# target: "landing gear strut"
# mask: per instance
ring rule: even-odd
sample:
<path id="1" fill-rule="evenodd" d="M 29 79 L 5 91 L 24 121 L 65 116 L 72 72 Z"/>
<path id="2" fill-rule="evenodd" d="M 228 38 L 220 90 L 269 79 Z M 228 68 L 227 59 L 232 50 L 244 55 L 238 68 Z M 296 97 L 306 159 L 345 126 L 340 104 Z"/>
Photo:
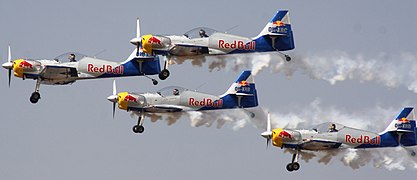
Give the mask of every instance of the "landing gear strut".
<path id="1" fill-rule="evenodd" d="M 40 96 L 39 89 L 41 80 L 39 79 L 38 78 L 36 84 L 35 88 L 35 92 L 32 93 L 30 97 L 30 102 L 34 104 L 37 103 L 40 98 Z"/>
<path id="2" fill-rule="evenodd" d="M 133 126 L 133 128 L 132 128 L 134 133 L 143 133 L 144 131 L 143 122 L 144 124 L 144 114 L 145 113 L 141 112 L 138 118 L 138 122 L 137 125 Z"/>
<path id="3" fill-rule="evenodd" d="M 169 77 L 170 73 L 168 69 L 168 61 L 166 60 L 164 64 L 164 68 L 159 74 L 159 79 L 164 80 Z"/>
<path id="4" fill-rule="evenodd" d="M 299 150 L 297 149 L 295 153 L 294 153 L 292 157 L 292 162 L 288 164 L 287 164 L 286 168 L 289 172 L 296 171 L 300 168 L 300 166 L 298 162 L 298 160 Z"/>

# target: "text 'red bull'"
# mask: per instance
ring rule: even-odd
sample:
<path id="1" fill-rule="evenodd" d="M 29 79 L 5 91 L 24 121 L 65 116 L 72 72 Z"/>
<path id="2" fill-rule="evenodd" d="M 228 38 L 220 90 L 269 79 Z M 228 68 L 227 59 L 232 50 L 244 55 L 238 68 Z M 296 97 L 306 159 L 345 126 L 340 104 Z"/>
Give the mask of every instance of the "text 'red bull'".
<path id="1" fill-rule="evenodd" d="M 22 61 L 19 65 L 20 68 L 26 68 L 24 69 L 28 68 L 33 69 L 33 65 L 30 63 L 24 60 L 25 61 Z"/>
<path id="2" fill-rule="evenodd" d="M 217 107 L 222 107 L 223 103 L 223 100 L 221 99 L 216 100 L 218 101 L 213 101 L 213 99 L 208 98 L 204 98 L 201 100 L 200 101 L 195 99 L 196 98 L 189 98 L 188 104 L 192 106 L 200 106 Z"/>
<path id="3" fill-rule="evenodd" d="M 124 67 L 122 66 L 121 65 L 114 68 L 110 65 L 102 65 L 101 67 L 95 66 L 93 65 L 95 64 L 88 64 L 87 67 L 87 71 L 90 72 L 97 73 L 101 73 L 118 74 L 123 74 L 124 70 Z"/>
<path id="4" fill-rule="evenodd" d="M 345 135 L 345 139 L 346 143 L 357 144 L 366 144 L 375 145 L 379 145 L 381 140 L 380 141 L 380 136 L 376 136 L 375 138 L 371 138 L 371 137 L 364 135 L 363 137 L 362 135 L 358 137 L 353 137 L 350 135 Z"/>
<path id="5" fill-rule="evenodd" d="M 219 46 L 217 47 L 224 49 L 231 49 L 248 50 L 255 50 L 256 46 L 255 41 L 252 41 L 247 44 L 243 41 L 239 40 L 236 41 L 236 40 L 231 43 L 227 42 L 224 40 L 219 40 L 218 43 Z"/>

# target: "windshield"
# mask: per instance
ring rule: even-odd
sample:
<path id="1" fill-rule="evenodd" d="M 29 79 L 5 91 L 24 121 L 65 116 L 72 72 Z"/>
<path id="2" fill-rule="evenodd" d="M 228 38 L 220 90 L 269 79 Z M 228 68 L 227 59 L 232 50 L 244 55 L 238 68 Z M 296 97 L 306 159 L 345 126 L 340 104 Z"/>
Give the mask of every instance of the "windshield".
<path id="1" fill-rule="evenodd" d="M 191 39 L 196 38 L 205 38 L 210 36 L 214 33 L 218 31 L 215 30 L 210 28 L 202 27 L 197 27 L 199 28 L 195 28 L 185 33 L 184 36 L 185 36 Z"/>
<path id="2" fill-rule="evenodd" d="M 327 132 L 336 132 L 345 127 L 344 125 L 336 123 L 330 122 L 325 122 L 327 123 L 323 123 L 316 126 L 312 128 L 314 130 L 320 133 Z M 332 129 L 332 127 L 334 124 L 334 129 Z"/>
<path id="3" fill-rule="evenodd" d="M 86 55 L 79 53 L 72 52 L 68 52 L 63 54 L 62 54 L 54 58 L 54 60 L 56 60 L 62 62 L 70 62 L 70 58 L 71 60 L 73 57 L 73 61 L 78 61 L 83 58 L 87 56 Z"/>
<path id="4" fill-rule="evenodd" d="M 163 96 L 170 96 L 175 95 L 175 96 L 179 95 L 183 92 L 189 90 L 187 89 L 182 87 L 176 86 L 168 86 L 170 87 L 166 87 L 156 92 L 160 95 Z"/>

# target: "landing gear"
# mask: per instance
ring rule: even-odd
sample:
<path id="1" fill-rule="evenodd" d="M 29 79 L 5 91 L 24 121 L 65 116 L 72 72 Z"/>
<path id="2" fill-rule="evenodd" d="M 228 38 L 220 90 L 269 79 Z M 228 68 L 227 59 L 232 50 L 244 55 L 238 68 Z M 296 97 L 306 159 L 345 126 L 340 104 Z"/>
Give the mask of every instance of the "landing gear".
<path id="1" fill-rule="evenodd" d="M 291 61 L 291 57 L 289 55 L 285 55 L 285 58 L 287 62 Z"/>
<path id="2" fill-rule="evenodd" d="M 169 77 L 170 73 L 167 69 L 163 69 L 159 74 L 159 79 L 164 80 Z"/>
<path id="3" fill-rule="evenodd" d="M 168 69 L 168 62 L 166 59 L 164 63 L 164 68 L 159 74 L 159 79 L 164 80 L 169 77 L 170 73 Z"/>
<path id="4" fill-rule="evenodd" d="M 291 163 L 287 164 L 286 168 L 288 172 L 297 171 L 300 167 L 300 166 L 298 162 L 299 149 L 298 151 L 298 148 L 294 154 L 293 154 Z"/>
<path id="5" fill-rule="evenodd" d="M 37 103 L 40 98 L 40 93 L 38 92 L 33 92 L 31 96 L 30 97 L 30 102 L 34 104 Z"/>
<path id="6" fill-rule="evenodd" d="M 157 85 L 158 83 L 158 81 L 154 79 L 152 79 L 152 81 L 153 85 Z"/>
<path id="7" fill-rule="evenodd" d="M 140 112 L 140 114 L 138 118 L 138 122 L 137 125 L 133 126 L 132 130 L 133 130 L 134 133 L 143 133 L 144 131 L 143 122 L 144 124 L 144 112 Z"/>
<path id="8" fill-rule="evenodd" d="M 40 98 L 40 96 L 39 89 L 41 80 L 39 79 L 38 78 L 36 84 L 35 88 L 35 92 L 32 93 L 30 97 L 30 102 L 34 104 L 37 103 Z"/>

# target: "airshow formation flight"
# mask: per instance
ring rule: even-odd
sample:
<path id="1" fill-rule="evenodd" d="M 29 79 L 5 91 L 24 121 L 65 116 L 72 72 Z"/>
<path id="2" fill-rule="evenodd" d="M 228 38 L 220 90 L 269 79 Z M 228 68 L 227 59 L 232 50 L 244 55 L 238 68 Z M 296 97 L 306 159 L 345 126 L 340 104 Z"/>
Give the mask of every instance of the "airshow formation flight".
<path id="1" fill-rule="evenodd" d="M 1 66 L 8 70 L 8 82 L 10 87 L 12 70 L 14 76 L 23 79 L 32 79 L 36 81 L 35 89 L 29 99 L 31 103 L 37 103 L 41 97 L 39 89 L 41 84 L 52 85 L 64 85 L 71 84 L 78 80 L 135 76 L 143 76 L 151 80 L 153 84 L 157 85 L 158 81 L 150 76 L 157 75 L 161 81 L 169 77 L 168 63 L 169 59 L 191 59 L 203 56 L 220 56 L 230 54 L 238 54 L 260 52 L 276 52 L 278 56 L 283 56 L 286 61 L 291 61 L 291 57 L 282 52 L 295 48 L 293 33 L 288 10 L 279 10 L 255 38 L 245 37 L 226 33 L 203 27 L 193 29 L 182 35 L 164 35 L 148 34 L 141 36 L 139 18 L 137 22 L 137 29 L 136 36 L 129 41 L 136 47 L 124 62 L 117 62 L 95 58 L 76 53 L 67 53 L 52 59 L 16 59 L 12 61 L 10 45 L 8 51 L 8 60 Z M 414 107 L 405 107 L 400 113 L 388 126 L 385 131 L 378 133 L 344 126 L 335 122 L 322 124 L 309 130 L 301 129 L 272 128 L 270 116 L 266 119 L 267 129 L 260 135 L 267 139 L 267 147 L 271 142 L 276 147 L 293 149 L 294 153 L 291 162 L 285 167 L 289 171 L 297 171 L 300 167 L 298 160 L 300 151 L 324 151 L 341 148 L 376 148 L 417 145 L 417 130 L 414 111 Z M 223 95 L 214 95 L 203 93 L 177 86 L 166 87 L 156 92 L 139 93 L 131 92 L 116 92 L 116 81 L 113 82 L 113 94 L 106 98 L 113 103 L 113 119 L 117 107 L 123 110 L 136 112 L 138 116 L 138 123 L 132 127 L 135 133 L 144 133 L 144 118 L 146 114 L 159 113 L 172 113 L 186 111 L 199 111 L 203 112 L 214 110 L 242 109 L 248 114 L 248 118 L 254 118 L 255 114 L 249 109 L 258 106 L 258 99 L 252 72 L 247 70 L 241 73 Z M 160 56 L 165 56 L 166 60 L 161 68 Z M 410 155 L 415 156 L 415 152 L 410 150 Z"/>

